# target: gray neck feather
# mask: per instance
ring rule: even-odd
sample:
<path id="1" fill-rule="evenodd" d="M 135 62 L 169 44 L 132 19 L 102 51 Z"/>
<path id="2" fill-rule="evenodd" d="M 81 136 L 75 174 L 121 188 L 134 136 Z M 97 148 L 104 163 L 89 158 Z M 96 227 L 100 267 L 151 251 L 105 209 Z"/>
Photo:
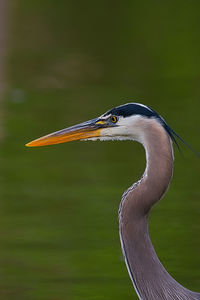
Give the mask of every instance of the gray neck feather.
<path id="1" fill-rule="evenodd" d="M 149 120 L 148 125 L 143 128 L 143 142 L 146 152 L 147 164 L 145 172 L 142 178 L 125 192 L 123 196 L 119 211 L 119 224 L 121 244 L 128 270 L 139 299 L 146 300 L 191 300 L 200 299 L 200 294 L 192 292 L 182 286 L 172 278 L 161 263 L 155 251 L 150 238 L 148 228 L 148 215 L 152 206 L 162 198 L 168 187 L 173 173 L 173 151 L 171 139 L 161 125 L 156 120 Z"/>

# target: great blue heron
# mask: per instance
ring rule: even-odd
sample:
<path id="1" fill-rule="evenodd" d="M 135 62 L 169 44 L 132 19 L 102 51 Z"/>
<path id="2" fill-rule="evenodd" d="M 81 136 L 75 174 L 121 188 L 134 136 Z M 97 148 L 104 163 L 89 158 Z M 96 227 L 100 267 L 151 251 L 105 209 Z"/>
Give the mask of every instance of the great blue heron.
<path id="1" fill-rule="evenodd" d="M 167 124 L 162 117 L 149 107 L 138 103 L 129 103 L 112 109 L 97 118 L 91 120 L 50 134 L 35 140 L 27 144 L 27 146 L 41 146 L 66 142 L 77 140 L 135 140 L 139 142 L 144 146 L 146 153 L 146 168 L 141 179 L 130 187 L 123 195 L 119 210 L 119 228 L 121 245 L 127 268 L 134 287 L 139 299 L 146 300 L 195 300 L 200 299 L 200 294 L 189 290 L 182 286 L 173 278 L 169 274 L 161 263 L 154 249 L 149 235 L 148 224 L 148 217 L 151 207 L 160 200 L 168 188 L 173 172 L 173 164 L 174 158 L 172 141 L 176 142 L 176 137 L 182 140 Z"/>

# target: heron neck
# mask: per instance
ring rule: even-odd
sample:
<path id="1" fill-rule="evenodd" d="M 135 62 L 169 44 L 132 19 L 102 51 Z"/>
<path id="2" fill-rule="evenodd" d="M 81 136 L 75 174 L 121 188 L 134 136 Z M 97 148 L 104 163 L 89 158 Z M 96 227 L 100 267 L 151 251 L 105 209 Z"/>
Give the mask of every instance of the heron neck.
<path id="1" fill-rule="evenodd" d="M 148 133 L 144 129 L 142 142 L 146 151 L 147 165 L 143 177 L 123 195 L 119 213 L 119 223 L 121 243 L 124 254 L 127 267 L 134 286 L 138 295 L 139 299 L 146 300 L 172 300 L 179 299 L 186 300 L 199 298 L 193 298 L 193 294 L 175 281 L 168 273 L 159 260 L 153 246 L 149 235 L 148 226 L 148 215 L 151 208 L 163 195 L 168 188 L 173 171 L 173 150 L 170 138 L 160 124 L 150 123 L 149 127 L 145 127 Z"/>

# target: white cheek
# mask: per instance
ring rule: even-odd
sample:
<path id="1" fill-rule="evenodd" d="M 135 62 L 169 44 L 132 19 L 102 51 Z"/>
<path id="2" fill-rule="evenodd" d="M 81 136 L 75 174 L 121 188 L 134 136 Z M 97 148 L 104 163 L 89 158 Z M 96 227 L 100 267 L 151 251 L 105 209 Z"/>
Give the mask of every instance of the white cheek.
<path id="1" fill-rule="evenodd" d="M 148 118 L 142 117 L 139 115 L 133 115 L 135 116 L 125 117 L 126 118 L 120 117 L 119 119 L 115 126 L 101 129 L 99 137 L 94 137 L 86 139 L 85 140 L 95 141 L 98 140 L 104 141 L 111 140 L 134 140 L 144 144 L 145 140 L 145 136 L 146 126 L 148 126 Z"/>
<path id="2" fill-rule="evenodd" d="M 102 141 L 121 140 L 135 140 L 129 137 L 121 136 L 100 136 L 98 137 L 94 137 L 85 139 L 81 139 L 81 141 L 98 141 L 96 140 Z"/>
<path id="3" fill-rule="evenodd" d="M 142 120 L 141 116 L 137 115 L 128 117 L 125 118 L 121 117 L 117 123 L 115 127 L 106 128 L 102 129 L 100 134 L 101 138 L 101 140 L 109 139 L 118 140 L 136 140 L 140 142 L 143 142 L 143 135 L 142 133 L 143 131 L 141 127 L 141 120 Z"/>
<path id="4" fill-rule="evenodd" d="M 101 140 L 128 140 L 132 139 L 131 137 L 127 135 L 127 128 L 123 127 L 116 127 L 114 128 L 106 128 L 101 130 L 100 136 Z"/>

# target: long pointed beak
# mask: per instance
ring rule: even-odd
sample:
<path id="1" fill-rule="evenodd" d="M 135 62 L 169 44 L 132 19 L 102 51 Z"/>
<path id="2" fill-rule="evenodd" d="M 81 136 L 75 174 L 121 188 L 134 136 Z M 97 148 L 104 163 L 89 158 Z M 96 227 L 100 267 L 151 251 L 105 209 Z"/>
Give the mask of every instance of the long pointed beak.
<path id="1" fill-rule="evenodd" d="M 43 146 L 62 143 L 77 140 L 87 139 L 90 138 L 99 137 L 100 135 L 101 128 L 105 126 L 102 125 L 104 125 L 102 121 L 98 122 L 98 118 L 92 120 L 61 130 L 47 135 L 32 141 L 26 144 L 27 147 L 32 147 Z"/>

